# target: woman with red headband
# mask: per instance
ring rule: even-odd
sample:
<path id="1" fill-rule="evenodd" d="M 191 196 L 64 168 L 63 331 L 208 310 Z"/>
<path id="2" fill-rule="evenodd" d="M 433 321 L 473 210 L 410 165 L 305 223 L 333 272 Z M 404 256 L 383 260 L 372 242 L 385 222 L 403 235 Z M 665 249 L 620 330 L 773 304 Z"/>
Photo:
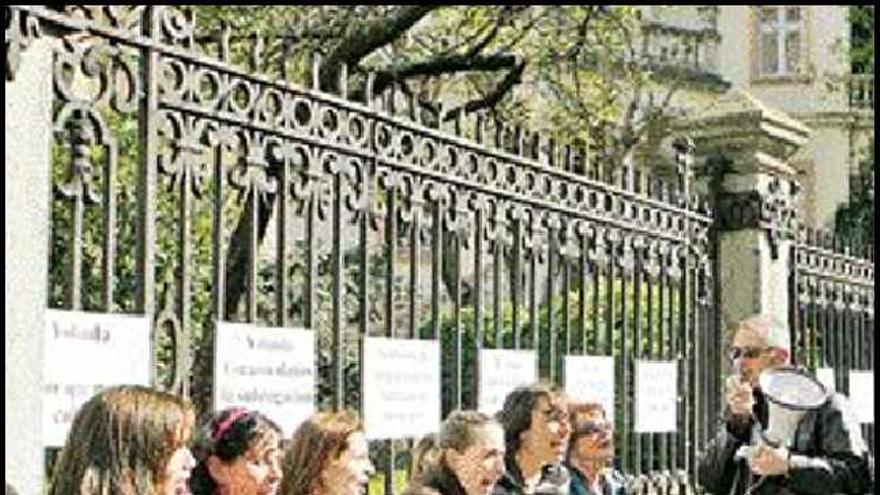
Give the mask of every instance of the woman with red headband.
<path id="1" fill-rule="evenodd" d="M 281 483 L 280 452 L 281 430 L 276 424 L 261 413 L 241 408 L 230 408 L 217 413 L 201 431 L 195 449 L 199 462 L 192 474 L 190 482 L 192 495 L 276 495 Z"/>

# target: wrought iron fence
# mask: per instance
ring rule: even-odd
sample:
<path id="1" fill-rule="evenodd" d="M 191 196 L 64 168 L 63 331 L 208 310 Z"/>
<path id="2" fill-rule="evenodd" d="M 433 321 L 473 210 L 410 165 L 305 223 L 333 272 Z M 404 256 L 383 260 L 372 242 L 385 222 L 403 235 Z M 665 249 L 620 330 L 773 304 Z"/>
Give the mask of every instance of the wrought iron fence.
<path id="1" fill-rule="evenodd" d="M 849 380 L 849 371 L 874 371 L 874 279 L 873 246 L 865 246 L 863 252 L 853 253 L 836 243 L 831 234 L 822 231 L 802 230 L 794 249 L 790 288 L 793 303 L 790 309 L 796 363 L 809 368 L 829 367 L 834 369 L 834 385 L 837 390 L 852 398 Z M 863 437 L 867 439 L 869 450 L 874 453 L 874 423 L 864 423 L 862 427 Z"/>
<path id="2" fill-rule="evenodd" d="M 695 455 L 706 442 L 719 407 L 720 335 L 717 329 L 707 234 L 712 218 L 707 206 L 688 191 L 692 146 L 682 139 L 676 143 L 677 185 L 651 181 L 649 191 L 636 193 L 628 172 L 606 183 L 602 161 L 587 159 L 587 152 L 556 146 L 542 137 L 473 115 L 431 128 L 411 101 L 401 104 L 394 88 L 374 96 L 368 75 L 362 101 L 349 98 L 345 68 L 334 94 L 316 86 L 321 63 L 316 59 L 310 89 L 272 75 L 255 52 L 248 69 L 231 64 L 228 30 L 213 43 L 196 43 L 194 18 L 175 8 L 151 7 L 13 7 L 6 11 L 24 26 L 34 20 L 59 39 L 54 66 L 55 102 L 50 307 L 151 314 L 156 332 L 156 385 L 192 397 L 204 412 L 210 405 L 213 330 L 218 319 L 317 329 L 320 408 L 360 408 L 360 377 L 363 337 L 376 335 L 443 340 L 444 410 L 476 406 L 476 351 L 482 347 L 539 349 L 541 377 L 560 383 L 563 354 L 602 354 L 615 356 L 617 460 L 641 491 L 693 485 Z M 650 435 L 633 431 L 635 359 L 669 359 L 679 363 L 678 432 Z M 384 443 L 386 494 L 391 492 L 392 475 L 405 459 L 395 454 L 405 443 Z"/>

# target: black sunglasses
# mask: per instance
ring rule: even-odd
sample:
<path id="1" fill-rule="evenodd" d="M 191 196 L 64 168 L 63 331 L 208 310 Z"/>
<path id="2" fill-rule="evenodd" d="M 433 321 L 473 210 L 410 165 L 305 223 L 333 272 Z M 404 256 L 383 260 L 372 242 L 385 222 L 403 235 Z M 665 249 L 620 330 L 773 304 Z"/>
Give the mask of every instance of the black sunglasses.
<path id="1" fill-rule="evenodd" d="M 585 436 L 601 432 L 609 432 L 613 430 L 613 426 L 610 422 L 606 421 L 599 422 L 595 421 L 589 421 L 583 423 L 578 426 L 574 433 L 575 437 Z"/>
<path id="2" fill-rule="evenodd" d="M 753 359 L 757 358 L 767 352 L 768 348 L 743 348 L 735 347 L 731 349 L 729 356 L 731 360 L 735 360 L 740 358 Z"/>

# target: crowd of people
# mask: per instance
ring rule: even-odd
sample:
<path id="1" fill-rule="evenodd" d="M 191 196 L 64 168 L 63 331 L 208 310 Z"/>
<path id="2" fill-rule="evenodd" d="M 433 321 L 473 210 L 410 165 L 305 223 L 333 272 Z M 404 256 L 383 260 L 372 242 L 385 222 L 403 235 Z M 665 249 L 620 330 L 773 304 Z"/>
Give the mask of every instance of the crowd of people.
<path id="1" fill-rule="evenodd" d="M 80 407 L 49 482 L 49 495 L 93 494 L 224 495 L 362 495 L 374 470 L 360 416 L 352 411 L 320 412 L 303 422 L 286 442 L 278 425 L 258 411 L 236 408 L 219 411 L 198 429 L 192 405 L 178 396 L 139 386 L 118 386 L 102 391 Z M 627 493 L 623 474 L 614 469 L 613 421 L 598 402 L 575 403 L 551 385 L 540 383 L 516 388 L 506 398 L 500 411 L 493 416 L 468 409 L 450 412 L 436 433 L 416 441 L 406 495 L 507 495 L 524 494 L 619 495 Z M 732 355 L 738 376 L 730 382 L 718 434 L 699 459 L 698 480 L 713 494 L 771 493 L 778 494 L 873 493 L 873 462 L 844 399 L 833 393 L 822 407 L 803 417 L 793 446 L 761 447 L 752 458 L 740 459 L 733 454 L 749 441 L 751 428 L 768 422 L 766 405 L 757 378 L 763 370 L 787 365 L 789 352 L 786 329 L 761 316 L 742 322 L 735 331 Z M 749 478 L 759 474 L 768 482 L 750 485 Z"/>

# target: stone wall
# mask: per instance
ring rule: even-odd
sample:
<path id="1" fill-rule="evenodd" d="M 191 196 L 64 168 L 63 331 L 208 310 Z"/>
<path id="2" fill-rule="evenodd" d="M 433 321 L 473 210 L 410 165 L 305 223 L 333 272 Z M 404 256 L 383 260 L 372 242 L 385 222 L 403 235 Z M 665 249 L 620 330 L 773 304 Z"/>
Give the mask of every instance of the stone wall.
<path id="1" fill-rule="evenodd" d="M 33 42 L 23 53 L 14 82 L 6 81 L 5 111 L 6 117 L 5 144 L 5 299 L 5 385 L 6 391 L 5 414 L 5 482 L 20 494 L 42 494 L 43 460 L 41 402 L 43 354 L 43 331 L 47 294 L 49 227 L 51 108 L 52 89 L 51 78 L 51 49 L 49 40 L 42 39 Z"/>

